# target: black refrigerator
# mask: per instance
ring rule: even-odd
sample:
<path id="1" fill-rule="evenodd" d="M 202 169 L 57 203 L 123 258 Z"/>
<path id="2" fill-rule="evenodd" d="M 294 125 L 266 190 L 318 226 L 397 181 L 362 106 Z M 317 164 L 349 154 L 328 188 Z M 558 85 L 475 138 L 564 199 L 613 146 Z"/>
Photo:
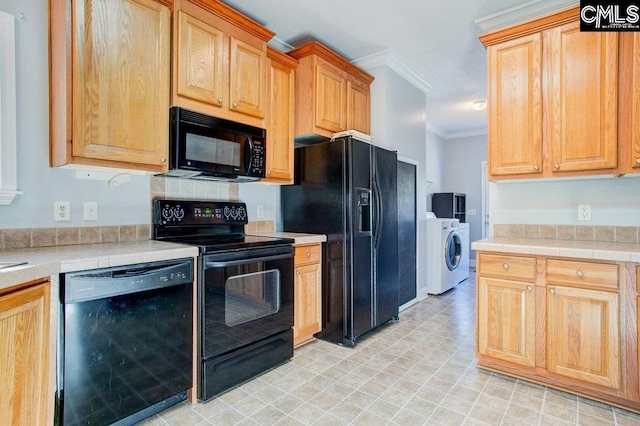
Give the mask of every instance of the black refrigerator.
<path id="1" fill-rule="evenodd" d="M 353 346 L 359 337 L 378 326 L 398 316 L 398 223 L 397 200 L 397 154 L 347 136 L 328 142 L 295 148 L 295 185 L 281 187 L 281 198 L 284 230 L 290 232 L 322 233 L 328 236 L 323 249 L 323 274 L 322 299 L 323 329 L 316 337 L 337 343 Z"/>

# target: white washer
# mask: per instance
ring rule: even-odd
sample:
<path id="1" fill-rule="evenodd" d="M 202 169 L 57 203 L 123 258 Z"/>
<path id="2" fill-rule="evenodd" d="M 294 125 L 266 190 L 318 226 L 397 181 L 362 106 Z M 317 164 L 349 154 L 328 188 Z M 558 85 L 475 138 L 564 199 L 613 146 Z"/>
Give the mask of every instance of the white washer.
<path id="1" fill-rule="evenodd" d="M 457 279 L 458 283 L 459 283 L 469 278 L 469 249 L 470 251 L 469 224 L 467 223 L 460 223 L 458 226 L 458 233 L 460 237 L 462 246 L 461 256 L 460 263 L 457 269 Z"/>
<path id="2" fill-rule="evenodd" d="M 459 223 L 459 219 L 427 218 L 427 247 L 426 251 L 427 269 L 427 292 L 430 294 L 440 294 L 450 289 L 459 283 L 457 268 L 459 267 L 462 256 L 462 242 L 460 236 L 457 231 Z"/>

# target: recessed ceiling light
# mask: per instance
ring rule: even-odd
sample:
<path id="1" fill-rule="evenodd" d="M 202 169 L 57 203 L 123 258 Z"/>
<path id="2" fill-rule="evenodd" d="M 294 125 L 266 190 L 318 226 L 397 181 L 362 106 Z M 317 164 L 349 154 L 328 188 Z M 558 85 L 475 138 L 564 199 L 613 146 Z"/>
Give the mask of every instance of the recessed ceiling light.
<path id="1" fill-rule="evenodd" d="M 487 103 L 486 99 L 479 99 L 474 101 L 473 100 L 472 107 L 473 109 L 478 111 L 486 109 Z"/>

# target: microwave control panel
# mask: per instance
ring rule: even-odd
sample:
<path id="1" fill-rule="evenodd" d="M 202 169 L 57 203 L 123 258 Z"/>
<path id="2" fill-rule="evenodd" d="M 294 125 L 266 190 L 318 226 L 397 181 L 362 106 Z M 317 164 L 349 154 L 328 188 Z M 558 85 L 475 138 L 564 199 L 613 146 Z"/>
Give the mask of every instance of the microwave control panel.
<path id="1" fill-rule="evenodd" d="M 265 171 L 264 167 L 265 161 L 265 147 L 263 141 L 254 141 L 250 166 L 250 176 L 258 176 L 265 177 Z"/>

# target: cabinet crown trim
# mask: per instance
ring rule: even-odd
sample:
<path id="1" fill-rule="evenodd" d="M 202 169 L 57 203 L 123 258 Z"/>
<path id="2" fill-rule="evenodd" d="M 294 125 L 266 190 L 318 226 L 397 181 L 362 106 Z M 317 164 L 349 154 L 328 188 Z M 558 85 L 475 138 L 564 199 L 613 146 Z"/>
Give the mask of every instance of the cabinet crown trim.
<path id="1" fill-rule="evenodd" d="M 267 55 L 269 59 L 276 61 L 284 65 L 293 69 L 297 68 L 299 61 L 285 53 L 279 51 L 267 45 Z"/>
<path id="2" fill-rule="evenodd" d="M 580 7 L 574 7 L 569 9 L 553 14 L 532 20 L 510 27 L 494 31 L 480 36 L 479 39 L 485 46 L 489 46 L 518 38 L 524 36 L 539 32 L 568 23 L 573 22 L 579 19 Z"/>
<path id="3" fill-rule="evenodd" d="M 317 41 L 313 41 L 288 52 L 287 53 L 288 55 L 298 59 L 314 54 L 318 56 L 339 68 L 344 70 L 359 80 L 369 85 L 373 82 L 374 77 L 359 68 L 332 50 Z"/>
<path id="4" fill-rule="evenodd" d="M 194 4 L 223 19 L 266 42 L 270 40 L 274 37 L 275 33 L 260 24 L 254 20 L 219 1 L 215 0 L 188 0 L 189 2 Z"/>

